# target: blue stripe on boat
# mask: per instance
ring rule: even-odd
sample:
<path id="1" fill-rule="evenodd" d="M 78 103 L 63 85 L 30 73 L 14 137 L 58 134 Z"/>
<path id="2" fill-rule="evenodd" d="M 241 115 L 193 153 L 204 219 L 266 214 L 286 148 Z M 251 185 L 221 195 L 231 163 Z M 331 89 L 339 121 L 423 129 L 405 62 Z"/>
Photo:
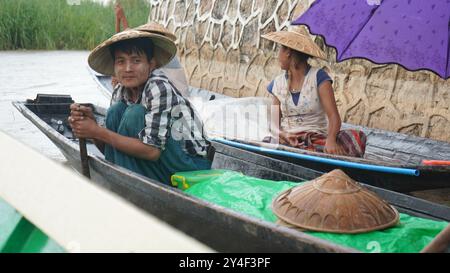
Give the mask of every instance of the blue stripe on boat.
<path id="1" fill-rule="evenodd" d="M 315 156 L 290 152 L 286 151 L 272 149 L 246 144 L 241 143 L 220 138 L 213 138 L 214 141 L 250 151 L 261 152 L 276 155 L 285 156 L 293 158 L 312 161 L 329 164 L 337 166 L 346 167 L 379 172 L 398 174 L 414 176 L 420 176 L 420 171 L 416 169 L 400 168 L 375 165 L 361 163 L 351 162 L 341 160 L 326 158 Z"/>

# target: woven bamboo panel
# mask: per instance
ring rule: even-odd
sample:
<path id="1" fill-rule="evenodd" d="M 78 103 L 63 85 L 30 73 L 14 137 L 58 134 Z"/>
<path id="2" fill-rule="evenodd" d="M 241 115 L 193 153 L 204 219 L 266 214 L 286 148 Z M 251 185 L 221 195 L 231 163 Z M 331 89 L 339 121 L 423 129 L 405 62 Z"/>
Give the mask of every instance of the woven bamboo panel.
<path id="1" fill-rule="evenodd" d="M 184 65 L 191 85 L 236 97 L 253 96 L 267 96 L 266 85 L 280 72 L 276 58 L 277 54 L 273 43 L 260 38 L 261 34 L 276 30 L 286 29 L 291 19 L 304 12 L 313 0 L 151 0 L 151 8 L 149 20 L 157 21 L 176 33 L 180 60 Z M 376 65 L 364 60 L 351 60 L 336 64 L 334 49 L 325 47 L 321 39 L 316 36 L 315 41 L 327 53 L 329 62 L 311 62 L 312 65 L 327 67 L 334 80 L 333 84 L 339 110 L 342 118 L 345 122 L 437 139 L 450 142 L 450 81 L 445 81 L 430 72 L 410 72 L 396 65 Z"/>

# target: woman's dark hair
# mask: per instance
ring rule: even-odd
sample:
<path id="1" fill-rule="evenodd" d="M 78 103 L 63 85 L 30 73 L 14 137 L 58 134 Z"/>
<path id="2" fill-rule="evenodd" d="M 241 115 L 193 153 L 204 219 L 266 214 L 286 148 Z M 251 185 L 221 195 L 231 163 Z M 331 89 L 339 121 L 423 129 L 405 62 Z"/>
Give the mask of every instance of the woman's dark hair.
<path id="1" fill-rule="evenodd" d="M 150 39 L 146 38 L 135 38 L 133 39 L 129 39 L 120 41 L 111 45 L 109 48 L 111 54 L 113 58 L 114 61 L 115 59 L 115 52 L 118 50 L 124 52 L 128 54 L 132 54 L 135 53 L 139 55 L 144 53 L 146 56 L 148 61 L 150 62 L 153 57 L 154 47 L 153 43 Z"/>
<path id="2" fill-rule="evenodd" d="M 303 62 L 307 62 L 308 60 L 311 56 L 307 54 L 303 53 L 291 48 L 287 47 L 283 45 L 282 46 L 284 49 L 289 48 L 291 52 L 292 56 L 294 60 L 294 65 L 297 69 L 299 65 L 299 64 Z"/>

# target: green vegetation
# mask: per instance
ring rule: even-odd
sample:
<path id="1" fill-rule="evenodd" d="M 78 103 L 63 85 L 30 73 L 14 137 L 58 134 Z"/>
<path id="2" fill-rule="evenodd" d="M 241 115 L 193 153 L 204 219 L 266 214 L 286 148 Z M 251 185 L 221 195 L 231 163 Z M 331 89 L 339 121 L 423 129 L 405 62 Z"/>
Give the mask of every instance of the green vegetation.
<path id="1" fill-rule="evenodd" d="M 92 1 L 82 0 L 79 5 L 69 5 L 75 0 L 0 0 L 0 50 L 31 49 L 45 49 L 49 50 L 64 49 L 92 49 L 98 44 L 113 34 L 115 21 L 113 3 L 106 6 Z M 119 0 L 123 7 L 130 27 L 134 27 L 146 23 L 150 8 L 147 0 Z"/>

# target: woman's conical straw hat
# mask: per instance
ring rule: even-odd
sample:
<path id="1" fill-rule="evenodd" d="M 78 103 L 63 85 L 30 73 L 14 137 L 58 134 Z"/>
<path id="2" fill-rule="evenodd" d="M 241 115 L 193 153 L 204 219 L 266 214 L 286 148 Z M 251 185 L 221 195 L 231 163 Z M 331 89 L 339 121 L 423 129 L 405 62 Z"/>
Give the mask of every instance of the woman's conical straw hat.
<path id="1" fill-rule="evenodd" d="M 281 193 L 278 197 L 274 199 L 272 206 L 275 214 L 279 219 L 293 226 L 308 230 L 325 232 L 340 233 L 361 233 L 388 228 L 397 224 L 399 217 L 397 210 L 370 191 L 362 187 L 340 170 L 334 170 L 305 184 L 295 187 Z"/>
<path id="2" fill-rule="evenodd" d="M 298 26 L 293 26 L 287 31 L 278 31 L 269 33 L 261 36 L 261 37 L 290 48 L 295 50 L 320 59 L 327 60 L 326 54 L 321 50 L 317 44 L 313 41 L 308 33 L 302 27 Z"/>

